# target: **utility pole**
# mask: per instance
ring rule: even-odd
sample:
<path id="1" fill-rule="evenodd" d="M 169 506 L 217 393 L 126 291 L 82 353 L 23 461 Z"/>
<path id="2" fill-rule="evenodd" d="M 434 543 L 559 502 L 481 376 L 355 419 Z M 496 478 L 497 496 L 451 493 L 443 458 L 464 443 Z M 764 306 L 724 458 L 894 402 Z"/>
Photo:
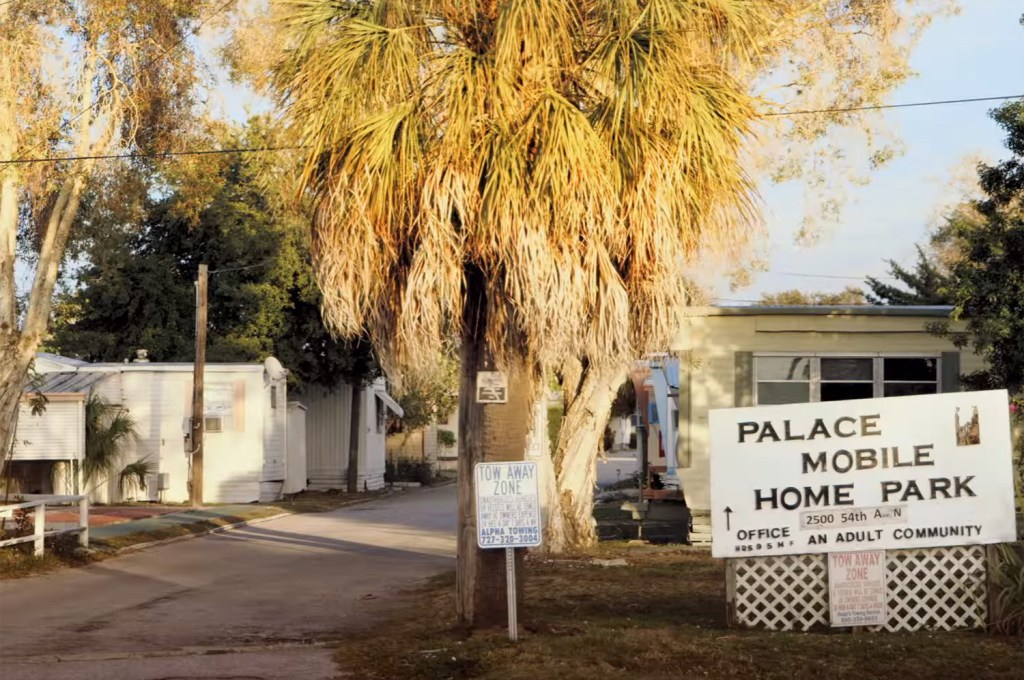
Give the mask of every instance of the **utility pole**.
<path id="1" fill-rule="evenodd" d="M 204 263 L 199 265 L 198 275 L 195 283 L 196 289 L 196 315 L 194 372 L 190 447 L 191 455 L 190 501 L 192 506 L 202 506 L 203 499 L 204 397 L 204 376 L 206 349 L 207 327 L 208 265 Z"/>

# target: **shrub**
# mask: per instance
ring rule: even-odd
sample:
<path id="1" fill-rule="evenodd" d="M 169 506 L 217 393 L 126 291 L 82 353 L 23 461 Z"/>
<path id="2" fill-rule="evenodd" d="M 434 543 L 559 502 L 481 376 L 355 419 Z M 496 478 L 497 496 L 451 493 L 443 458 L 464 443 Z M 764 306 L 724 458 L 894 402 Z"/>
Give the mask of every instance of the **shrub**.
<path id="1" fill-rule="evenodd" d="M 996 549 L 996 557 L 990 567 L 992 571 L 991 587 L 993 588 L 991 626 L 995 632 L 1006 635 L 1024 636 L 1024 543 L 998 545 Z"/>
<path id="2" fill-rule="evenodd" d="M 398 482 L 417 482 L 424 485 L 430 485 L 434 480 L 433 468 L 429 462 L 404 460 L 400 459 L 396 461 L 387 461 L 385 467 L 385 482 L 391 484 Z"/>

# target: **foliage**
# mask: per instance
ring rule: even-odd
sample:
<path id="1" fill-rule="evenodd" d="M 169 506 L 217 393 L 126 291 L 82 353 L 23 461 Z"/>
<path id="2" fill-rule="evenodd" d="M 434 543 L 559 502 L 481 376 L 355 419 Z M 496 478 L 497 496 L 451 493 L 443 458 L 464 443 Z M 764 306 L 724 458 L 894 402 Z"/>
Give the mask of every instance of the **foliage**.
<path id="1" fill-rule="evenodd" d="M 385 482 L 389 484 L 396 482 L 415 482 L 427 486 L 432 485 L 434 478 L 434 473 L 431 464 L 425 461 L 415 461 L 400 459 L 396 461 L 385 461 Z"/>
<path id="2" fill-rule="evenodd" d="M 443 449 L 449 449 L 453 447 L 457 444 L 457 438 L 454 432 L 447 429 L 439 428 L 437 431 L 437 445 Z"/>
<path id="3" fill-rule="evenodd" d="M 1024 427 L 1024 102 L 1014 101 L 995 109 L 991 115 L 1007 134 L 1006 144 L 1011 156 L 996 165 L 979 164 L 978 171 L 981 196 L 967 202 L 949 216 L 944 229 L 957 240 L 960 256 L 951 269 L 947 287 L 951 299 L 955 306 L 953 318 L 964 320 L 966 333 L 951 332 L 949 324 L 938 324 L 933 329 L 936 333 L 949 337 L 960 347 L 969 347 L 984 360 L 985 369 L 961 377 L 964 384 L 973 389 L 1007 389 L 1010 395 L 1012 416 L 1017 429 Z M 1024 436 L 1016 442 L 1019 482 L 1024 484 Z"/>
<path id="4" fill-rule="evenodd" d="M 144 492 L 147 488 L 147 477 L 157 471 L 157 465 L 151 461 L 144 459 L 140 459 L 125 466 L 118 475 L 118 491 L 121 498 L 126 498 L 131 492 Z"/>
<path id="5" fill-rule="evenodd" d="M 953 266 L 948 285 L 950 296 L 955 305 L 954 317 L 965 321 L 968 335 L 956 338 L 962 345 L 970 344 L 975 352 L 985 360 L 986 369 L 965 377 L 965 382 L 973 388 L 1007 388 L 1015 398 L 1024 397 L 1024 102 L 1011 102 L 995 110 L 992 116 L 1006 131 L 1011 158 L 995 165 L 979 165 L 979 175 L 983 198 L 969 202 L 976 219 L 965 218 L 965 211 L 958 211 L 949 218 L 949 227 L 962 243 L 962 259 Z"/>
<path id="6" fill-rule="evenodd" d="M 562 406 L 549 406 L 547 409 L 547 432 L 551 451 L 555 451 L 557 448 L 562 422 L 564 418 L 564 410 Z"/>
<path id="7" fill-rule="evenodd" d="M 991 617 L 993 630 L 1001 634 L 1024 636 L 1024 544 L 1018 542 L 1017 544 L 1005 544 L 996 546 L 996 558 L 991 568 L 991 587 L 995 590 L 992 598 L 993 610 Z"/>
<path id="8" fill-rule="evenodd" d="M 86 188 L 95 181 L 98 159 L 111 154 L 157 154 L 174 149 L 194 113 L 197 84 L 196 54 L 190 36 L 224 4 L 198 0 L 168 2 L 161 0 L 77 0 L 73 2 L 0 2 L 0 161 L 0 274 L 0 352 L 6 360 L 0 366 L 0 451 L 10 447 L 26 372 L 47 331 L 54 289 Z M 31 284 L 27 296 L 19 306 L 14 262 L 19 254 Z M 153 164 L 133 156 L 122 161 L 125 174 L 146 172 Z M 77 155 L 78 160 L 20 163 L 8 161 Z M 118 165 L 118 161 L 107 159 L 104 166 Z"/>
<path id="9" fill-rule="evenodd" d="M 327 321 L 344 335 L 369 331 L 375 345 L 393 367 L 433 362 L 451 320 L 460 318 L 467 286 L 485 286 L 494 311 L 482 321 L 491 348 L 500 357 L 577 355 L 592 348 L 599 358 L 629 356 L 649 347 L 660 347 L 676 327 L 684 296 L 677 263 L 703 249 L 742 242 L 754 218 L 752 188 L 738 156 L 756 115 L 755 104 L 740 76 L 785 10 L 775 3 L 718 2 L 707 6 L 584 3 L 577 11 L 562 3 L 485 5 L 445 2 L 428 5 L 315 1 L 285 4 L 289 51 L 277 69 L 277 91 L 301 142 L 311 148 L 302 178 L 315 197 L 314 244 Z"/>
<path id="10" fill-rule="evenodd" d="M 445 351 L 435 365 L 406 378 L 400 385 L 400 389 L 396 397 L 403 410 L 401 421 L 403 431 L 412 431 L 425 427 L 434 421 L 446 421 L 449 415 L 457 408 L 459 400 L 459 364 L 453 352 Z"/>
<path id="11" fill-rule="evenodd" d="M 259 362 L 268 355 L 276 355 L 291 372 L 294 387 L 315 384 L 330 388 L 343 381 L 363 383 L 377 373 L 369 343 L 359 340 L 336 342 L 324 327 L 319 311 L 320 295 L 313 277 L 307 239 L 308 221 L 280 200 L 285 188 L 277 158 L 249 154 L 229 156 L 193 171 L 213 183 L 207 190 L 196 189 L 196 181 L 180 172 L 164 196 L 145 202 L 140 223 L 120 224 L 105 211 L 91 212 L 93 240 L 82 249 L 88 263 L 77 273 L 78 285 L 57 301 L 53 350 L 90 360 L 119 361 L 142 347 L 157 361 L 189 361 L 193 359 L 194 278 L 199 262 L 210 264 L 208 361 Z M 263 121 L 253 120 L 245 129 L 225 131 L 219 142 L 225 146 L 268 146 L 275 142 Z"/>
<path id="12" fill-rule="evenodd" d="M 844 290 L 835 293 L 829 292 L 806 292 L 795 289 L 774 293 L 767 293 L 762 296 L 758 304 L 769 306 L 828 306 L 867 305 L 868 301 L 863 291 L 855 286 L 847 286 Z"/>
<path id="13" fill-rule="evenodd" d="M 626 418 L 633 416 L 636 411 L 636 398 L 635 387 L 632 380 L 626 380 L 619 388 L 611 407 L 611 415 L 615 417 Z"/>
<path id="14" fill-rule="evenodd" d="M 85 404 L 85 417 L 86 431 L 85 454 L 82 467 L 83 481 L 87 484 L 91 481 L 100 481 L 113 475 L 121 464 L 121 460 L 128 446 L 138 440 L 135 420 L 126 410 L 112 404 L 94 392 L 90 392 Z"/>
<path id="15" fill-rule="evenodd" d="M 893 260 L 889 260 L 889 276 L 900 283 L 896 284 L 887 283 L 877 277 L 867 277 L 865 281 L 870 291 L 866 297 L 871 304 L 884 305 L 948 305 L 952 302 L 947 291 L 949 275 L 938 262 L 928 255 L 922 247 L 917 245 L 917 260 L 912 270 L 905 268 Z"/>

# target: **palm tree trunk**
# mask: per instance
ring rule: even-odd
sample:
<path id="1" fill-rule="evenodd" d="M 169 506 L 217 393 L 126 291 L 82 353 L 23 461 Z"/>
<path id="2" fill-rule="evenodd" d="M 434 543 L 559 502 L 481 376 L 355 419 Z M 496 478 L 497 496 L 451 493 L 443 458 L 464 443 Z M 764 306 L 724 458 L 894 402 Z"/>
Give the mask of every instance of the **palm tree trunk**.
<path id="1" fill-rule="evenodd" d="M 481 462 L 524 460 L 530 429 L 534 381 L 532 371 L 525 368 L 510 371 L 508 383 L 508 401 L 504 404 L 480 404 L 476 402 L 476 381 L 478 371 L 491 368 L 491 354 L 484 338 L 488 305 L 484 281 L 478 271 L 469 271 L 467 277 L 467 291 L 462 331 L 459 427 L 460 454 L 458 459 L 457 596 L 457 615 L 460 622 L 472 628 L 496 627 L 506 624 L 507 610 L 504 549 L 482 550 L 477 545 L 474 466 Z M 522 580 L 523 550 L 516 550 L 516 557 L 519 593 L 523 592 Z"/>
<path id="2" fill-rule="evenodd" d="M 565 383 L 566 407 L 556 449 L 553 453 L 554 489 L 547 492 L 556 501 L 549 504 L 547 525 L 545 529 L 546 549 L 557 554 L 569 549 L 590 547 L 596 543 L 598 538 L 593 513 L 593 498 L 596 481 L 596 461 L 601 450 L 603 434 L 618 387 L 624 380 L 629 367 L 627 362 L 614 362 L 609 364 L 581 366 L 578 372 L 567 371 L 564 376 L 572 375 L 577 384 Z"/>

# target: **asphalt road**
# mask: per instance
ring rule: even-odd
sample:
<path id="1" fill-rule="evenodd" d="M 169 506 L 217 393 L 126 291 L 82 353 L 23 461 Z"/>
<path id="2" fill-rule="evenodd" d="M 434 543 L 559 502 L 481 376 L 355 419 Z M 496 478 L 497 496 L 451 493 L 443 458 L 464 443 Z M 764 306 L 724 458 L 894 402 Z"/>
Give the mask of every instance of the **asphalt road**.
<path id="1" fill-rule="evenodd" d="M 425 578 L 454 567 L 456 488 L 451 485 L 404 494 L 327 513 L 289 516 L 232 531 L 155 548 L 82 568 L 21 580 L 0 582 L 0 677 L 4 680 L 109 680 L 184 680 L 192 678 L 246 680 L 328 680 L 345 675 L 331 661 L 330 642 L 359 626 L 370 625 L 396 601 L 393 595 Z"/>

